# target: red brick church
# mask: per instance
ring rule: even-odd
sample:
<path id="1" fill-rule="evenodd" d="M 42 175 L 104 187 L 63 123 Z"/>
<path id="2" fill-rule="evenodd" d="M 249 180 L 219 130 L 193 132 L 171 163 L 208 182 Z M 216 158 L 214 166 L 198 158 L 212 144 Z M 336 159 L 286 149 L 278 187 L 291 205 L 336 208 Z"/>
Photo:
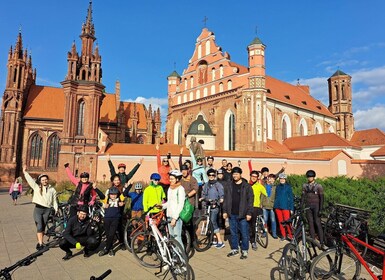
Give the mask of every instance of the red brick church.
<path id="1" fill-rule="evenodd" d="M 96 41 L 94 24 L 92 18 L 92 2 L 90 2 L 86 18 L 81 29 L 81 48 L 79 53 L 74 42 L 67 56 L 68 66 L 66 77 L 59 88 L 36 85 L 36 71 L 32 65 L 32 58 L 23 47 L 22 35 L 20 31 L 15 46 L 10 48 L 8 56 L 6 88 L 2 100 L 0 127 L 0 184 L 5 185 L 12 181 L 20 174 L 23 164 L 27 165 L 28 172 L 38 174 L 45 172 L 53 179 L 59 181 L 63 180 L 63 172 L 58 172 L 65 162 L 69 162 L 75 174 L 83 170 L 90 170 L 92 179 L 96 176 L 97 156 L 99 142 L 152 144 L 160 137 L 161 119 L 159 110 L 152 111 L 151 104 L 147 109 L 143 104 L 120 101 L 120 83 L 116 82 L 115 93 L 106 93 L 102 80 L 102 59 Z"/>

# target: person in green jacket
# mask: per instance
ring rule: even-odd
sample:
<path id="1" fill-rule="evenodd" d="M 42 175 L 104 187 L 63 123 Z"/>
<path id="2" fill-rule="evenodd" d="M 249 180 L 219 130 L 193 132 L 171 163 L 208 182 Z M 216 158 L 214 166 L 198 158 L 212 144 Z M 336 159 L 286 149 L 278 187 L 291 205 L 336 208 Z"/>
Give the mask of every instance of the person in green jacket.
<path id="1" fill-rule="evenodd" d="M 159 205 L 159 207 L 154 207 L 148 212 L 152 213 L 157 213 L 161 211 L 161 205 L 166 196 L 164 192 L 163 188 L 159 183 L 159 182 L 161 178 L 160 174 L 156 173 L 153 173 L 150 177 L 151 183 L 150 181 L 150 185 L 145 188 L 143 195 L 143 208 L 145 213 L 152 207 L 156 205 Z"/>
<path id="2" fill-rule="evenodd" d="M 111 177 L 115 175 L 119 175 L 121 183 L 122 186 L 126 186 L 127 184 L 137 171 L 143 162 L 143 160 L 145 159 L 141 158 L 139 163 L 127 174 L 126 171 L 126 166 L 124 163 L 120 163 L 118 166 L 118 173 L 117 173 L 113 164 L 110 158 L 110 156 L 111 155 L 107 154 L 107 159 L 111 175 Z"/>

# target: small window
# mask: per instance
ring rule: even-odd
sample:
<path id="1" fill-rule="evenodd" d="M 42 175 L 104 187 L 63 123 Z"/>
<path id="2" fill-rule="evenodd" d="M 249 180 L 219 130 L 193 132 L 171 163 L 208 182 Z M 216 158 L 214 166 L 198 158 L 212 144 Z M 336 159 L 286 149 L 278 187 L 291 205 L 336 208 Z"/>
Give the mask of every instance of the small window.
<path id="1" fill-rule="evenodd" d="M 199 124 L 198 127 L 198 131 L 204 131 L 205 129 L 204 125 L 203 124 Z"/>
<path id="2" fill-rule="evenodd" d="M 284 97 L 289 100 L 290 100 L 290 96 L 289 95 L 285 95 Z"/>
<path id="3" fill-rule="evenodd" d="M 307 105 L 307 102 L 306 101 L 302 101 L 302 104 Z"/>

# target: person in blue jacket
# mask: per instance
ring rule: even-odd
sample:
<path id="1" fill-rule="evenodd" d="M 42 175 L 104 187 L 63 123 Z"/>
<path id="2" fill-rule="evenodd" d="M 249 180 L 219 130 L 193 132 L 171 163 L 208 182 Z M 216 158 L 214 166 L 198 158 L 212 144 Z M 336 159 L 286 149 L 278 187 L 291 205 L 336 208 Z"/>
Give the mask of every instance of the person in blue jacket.
<path id="1" fill-rule="evenodd" d="M 287 175 L 283 173 L 279 173 L 279 183 L 276 188 L 276 192 L 275 196 L 274 207 L 276 214 L 281 233 L 281 241 L 287 239 L 287 236 L 292 239 L 292 233 L 289 225 L 282 225 L 281 222 L 288 220 L 290 216 L 294 209 L 293 197 L 293 193 L 292 188 L 287 182 Z"/>
<path id="2" fill-rule="evenodd" d="M 138 182 L 134 184 L 134 188 L 135 190 L 134 192 L 130 192 L 128 191 L 132 188 L 128 187 L 124 192 L 123 195 L 126 197 L 130 197 L 131 199 L 131 218 L 140 218 L 143 212 L 144 207 L 143 206 L 143 187 L 142 183 Z"/>

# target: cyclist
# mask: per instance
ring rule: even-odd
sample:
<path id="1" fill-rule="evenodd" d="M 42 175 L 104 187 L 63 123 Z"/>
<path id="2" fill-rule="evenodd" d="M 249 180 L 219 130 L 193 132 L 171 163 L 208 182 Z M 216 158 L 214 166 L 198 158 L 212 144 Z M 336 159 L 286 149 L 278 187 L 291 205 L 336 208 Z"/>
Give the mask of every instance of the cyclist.
<path id="1" fill-rule="evenodd" d="M 113 185 L 108 191 L 108 196 L 104 202 L 103 207 L 105 208 L 104 223 L 104 227 L 106 234 L 106 245 L 103 250 L 99 252 L 99 256 L 103 256 L 107 254 L 110 256 L 114 256 L 115 254 L 112 248 L 115 235 L 120 223 L 122 214 L 122 207 L 124 206 L 124 202 L 119 199 L 120 193 L 118 189 Z M 121 242 L 123 245 L 122 241 Z"/>
<path id="2" fill-rule="evenodd" d="M 222 204 L 224 197 L 224 189 L 222 185 L 216 179 L 216 169 L 208 169 L 207 173 L 209 180 L 204 186 L 203 188 L 201 200 L 207 200 L 215 202 L 211 208 L 210 215 L 210 219 L 213 225 L 214 232 L 216 236 L 217 240 L 215 246 L 218 249 L 224 248 L 225 246 L 220 233 L 220 229 L 218 225 L 218 215 L 220 210 L 219 207 L 221 202 Z"/>
<path id="3" fill-rule="evenodd" d="M 306 215 L 309 226 L 309 230 L 311 238 L 315 239 L 315 226 L 317 229 L 317 233 L 319 240 L 322 245 L 324 244 L 324 237 L 323 230 L 321 225 L 320 212 L 323 208 L 324 196 L 323 189 L 322 185 L 315 181 L 316 173 L 314 170 L 307 170 L 306 175 L 308 182 L 304 184 L 302 190 L 302 197 L 301 199 L 305 206 L 310 208 L 306 211 Z"/>
<path id="4" fill-rule="evenodd" d="M 166 193 L 168 188 L 170 184 L 169 177 L 169 173 L 171 170 L 170 164 L 169 161 L 171 157 L 171 156 L 169 153 L 166 158 L 161 159 L 160 153 L 159 144 L 156 145 L 157 155 L 156 153 L 157 159 L 157 164 L 158 172 L 160 175 L 160 181 L 157 183 L 162 186 L 165 193 Z"/>
<path id="5" fill-rule="evenodd" d="M 71 181 L 76 187 L 75 191 L 69 200 L 70 205 L 71 203 L 70 212 L 70 218 L 76 215 L 79 206 L 84 205 L 88 205 L 92 206 L 96 199 L 96 193 L 92 186 L 92 184 L 89 180 L 89 173 L 85 172 L 80 174 L 80 180 L 74 177 L 69 167 L 69 163 L 65 163 L 64 166 L 67 174 Z"/>
<path id="6" fill-rule="evenodd" d="M 276 219 L 275 214 L 273 209 L 275 197 L 276 188 L 275 184 L 276 176 L 275 174 L 269 174 L 268 177 L 267 184 L 265 185 L 266 189 L 267 196 L 262 196 L 261 199 L 261 203 L 263 210 L 264 219 L 267 225 L 269 220 L 270 218 L 271 233 L 273 238 L 277 240 L 276 225 Z"/>
<path id="7" fill-rule="evenodd" d="M 37 229 L 37 238 L 38 242 L 35 249 L 39 250 L 44 247 L 43 240 L 44 233 L 47 222 L 52 206 L 57 213 L 58 207 L 56 196 L 56 192 L 55 188 L 48 183 L 49 178 L 48 175 L 44 174 L 39 175 L 36 181 L 34 180 L 26 170 L 26 166 L 23 166 L 23 171 L 25 178 L 27 182 L 33 190 L 33 196 L 32 201 L 35 205 L 35 207 L 33 215 Z"/>
<path id="8" fill-rule="evenodd" d="M 182 232 L 182 228 L 183 222 L 179 217 L 180 213 L 183 208 L 186 194 L 184 189 L 181 184 L 182 174 L 179 170 L 172 170 L 169 175 L 170 179 L 170 185 L 167 196 L 168 199 L 166 203 L 163 203 L 163 208 L 167 210 L 167 218 L 170 223 L 168 225 L 170 236 L 174 237 L 180 244 L 183 248 L 184 247 L 181 236 Z"/>
<path id="9" fill-rule="evenodd" d="M 206 172 L 207 171 L 210 169 L 214 169 L 213 162 L 214 164 L 214 157 L 212 156 L 208 156 L 206 160 L 207 160 Z"/>
<path id="10" fill-rule="evenodd" d="M 143 162 L 143 158 L 140 159 L 139 163 L 135 165 L 133 169 L 127 174 L 126 171 L 126 165 L 123 163 L 119 163 L 118 166 L 118 173 L 116 173 L 115 167 L 110 159 L 110 155 L 108 153 L 107 155 L 107 159 L 111 175 L 111 177 L 115 175 L 119 175 L 120 181 L 123 186 L 125 186 L 134 175 L 142 164 Z"/>
<path id="11" fill-rule="evenodd" d="M 142 191 L 143 187 L 142 183 L 138 182 L 134 184 L 134 187 L 135 191 L 133 192 L 128 192 L 130 191 L 130 187 L 127 188 L 124 192 L 124 196 L 126 197 L 130 197 L 131 199 L 131 218 L 140 218 L 142 214 L 143 210 L 143 193 Z"/>
<path id="12" fill-rule="evenodd" d="M 234 167 L 232 170 L 233 179 L 229 188 L 225 189 L 223 217 L 224 219 L 229 218 L 230 222 L 230 228 L 231 236 L 230 240 L 231 250 L 227 256 L 230 257 L 235 256 L 239 254 L 239 233 L 241 237 L 241 248 L 242 250 L 241 259 L 247 259 L 249 246 L 249 225 L 248 223 L 251 219 L 253 211 L 253 203 L 254 197 L 252 189 L 245 179 L 241 178 L 242 170 L 240 167 Z"/>
<path id="13" fill-rule="evenodd" d="M 290 239 L 292 238 L 292 234 L 290 226 L 288 225 L 283 226 L 281 222 L 288 220 L 290 218 L 290 214 L 293 212 L 294 208 L 293 193 L 292 188 L 287 182 L 287 178 L 286 174 L 282 173 L 279 176 L 279 183 L 276 189 L 276 195 L 274 203 L 274 207 L 277 217 L 280 230 L 282 236 L 281 241 L 287 240 L 287 233 Z"/>
<path id="14" fill-rule="evenodd" d="M 166 196 L 162 187 L 159 183 L 159 182 L 161 178 L 160 174 L 156 173 L 152 173 L 150 177 L 150 182 L 149 186 L 146 187 L 143 194 L 143 206 L 144 212 L 148 212 L 149 208 L 154 206 L 155 205 L 161 205 Z M 150 213 L 157 213 L 161 211 L 159 208 L 154 207 L 150 211 Z"/>
<path id="15" fill-rule="evenodd" d="M 192 150 L 193 149 L 189 149 L 192 162 L 193 166 L 192 171 L 192 176 L 197 180 L 198 184 L 198 197 L 201 197 L 201 194 L 203 186 L 208 180 L 204 165 L 203 164 L 203 158 L 199 157 L 196 158 Z M 198 202 L 198 209 L 201 209 L 201 204 L 202 203 Z"/>
<path id="16" fill-rule="evenodd" d="M 90 256 L 90 251 L 95 250 L 99 245 L 98 239 L 95 234 L 93 224 L 87 215 L 88 215 L 88 206 L 83 205 L 78 208 L 77 215 L 70 218 L 63 234 L 63 239 L 61 240 L 59 245 L 62 250 L 66 252 L 66 254 L 63 258 L 63 260 L 67 260 L 71 258 L 73 254 L 70 248 L 75 248 L 79 250 L 84 248 L 84 252 L 83 256 L 86 258 Z"/>
<path id="17" fill-rule="evenodd" d="M 250 223 L 251 223 L 250 230 L 252 246 L 252 248 L 255 252 L 257 249 L 257 245 L 255 241 L 256 227 L 256 222 L 257 216 L 262 215 L 263 215 L 263 212 L 261 206 L 261 196 L 267 196 L 266 190 L 264 186 L 259 182 L 259 171 L 253 170 L 250 174 L 250 184 L 252 188 L 254 196 L 253 207 L 253 212 L 252 217 Z"/>

